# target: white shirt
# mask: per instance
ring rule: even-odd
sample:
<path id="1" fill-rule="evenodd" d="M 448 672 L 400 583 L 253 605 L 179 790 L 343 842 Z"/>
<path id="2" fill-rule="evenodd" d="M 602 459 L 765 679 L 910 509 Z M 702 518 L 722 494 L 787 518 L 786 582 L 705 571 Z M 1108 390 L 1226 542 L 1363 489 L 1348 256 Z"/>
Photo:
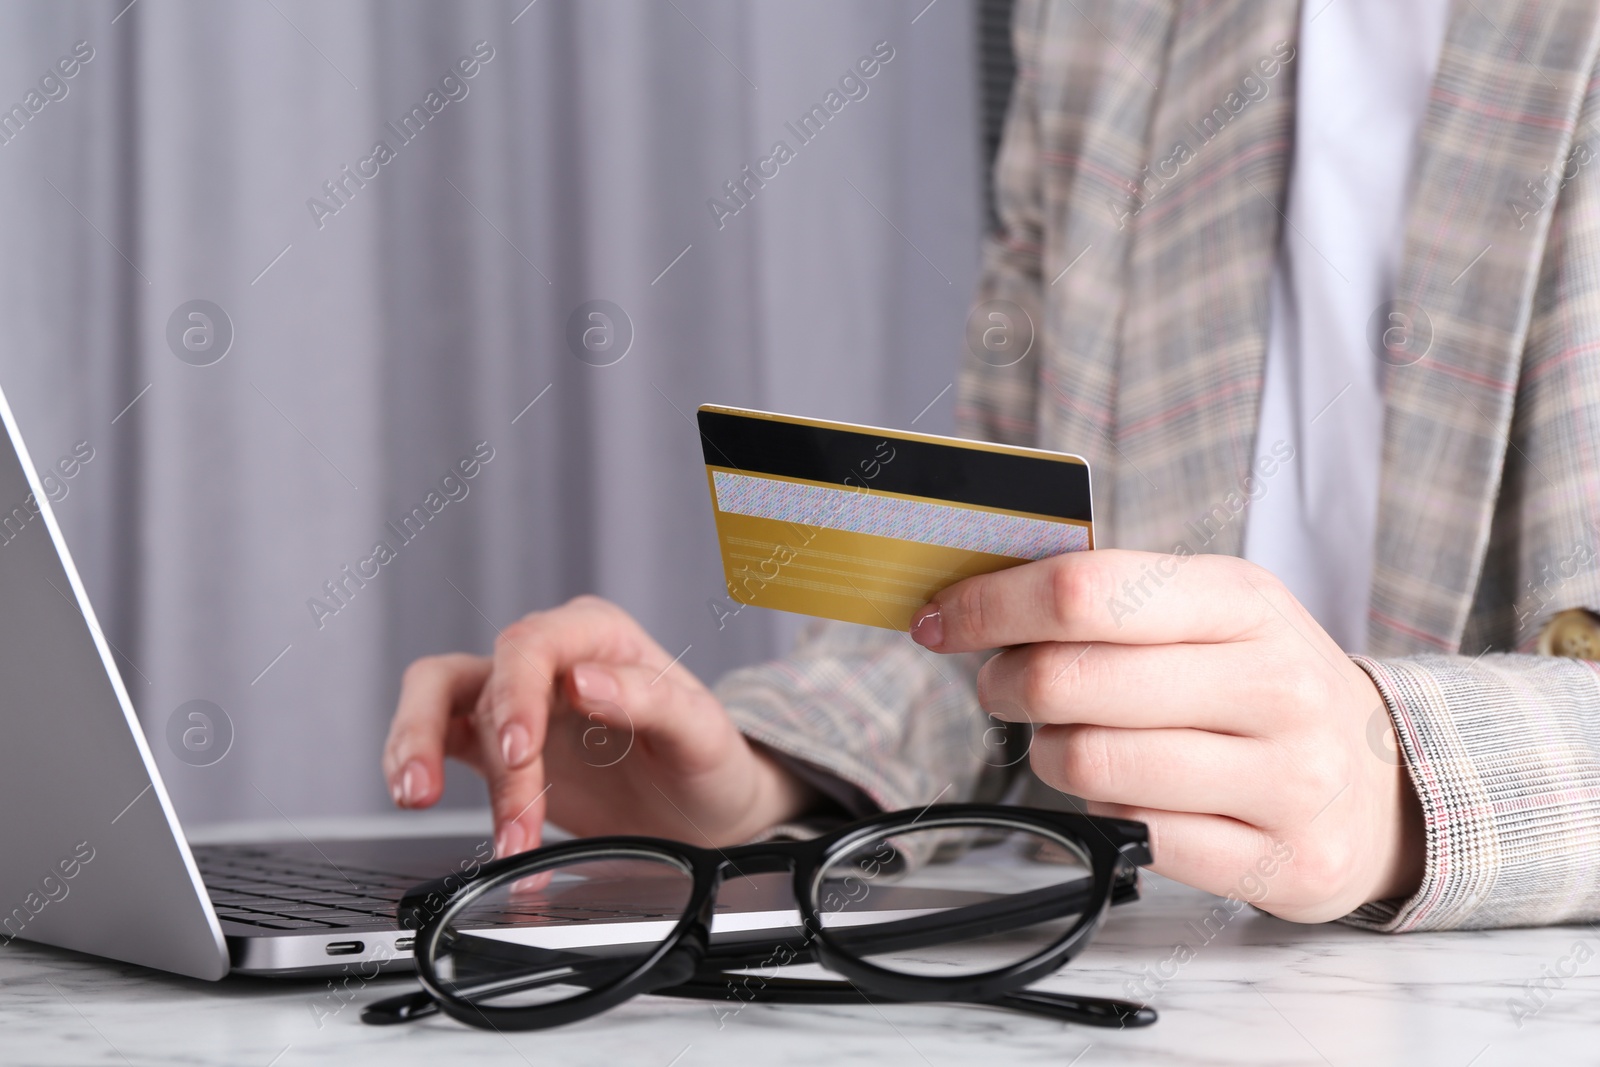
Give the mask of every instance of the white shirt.
<path id="1" fill-rule="evenodd" d="M 1295 141 L 1288 196 L 1287 220 L 1270 288 L 1270 321 L 1256 457 L 1293 447 L 1293 461 L 1260 465 L 1258 471 L 1278 466 L 1248 510 L 1244 555 L 1276 574 L 1347 653 L 1364 651 L 1373 566 L 1384 409 L 1378 356 L 1368 343 L 1368 322 L 1392 295 L 1401 252 L 1416 146 L 1448 20 L 1449 0 L 1303 0 L 1297 66 Z"/>

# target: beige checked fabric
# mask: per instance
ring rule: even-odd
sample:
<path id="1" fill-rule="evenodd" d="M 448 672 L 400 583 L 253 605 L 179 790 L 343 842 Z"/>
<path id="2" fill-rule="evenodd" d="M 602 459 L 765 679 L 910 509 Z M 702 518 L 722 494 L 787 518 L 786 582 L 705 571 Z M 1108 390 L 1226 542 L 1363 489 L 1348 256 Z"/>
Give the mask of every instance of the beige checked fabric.
<path id="1" fill-rule="evenodd" d="M 1457 0 L 1425 119 L 1394 303 L 1373 321 L 1405 323 L 1405 346 L 1386 357 L 1383 461 L 1367 669 L 1386 700 L 1427 821 L 1427 874 L 1413 899 L 1366 906 L 1347 921 L 1388 931 L 1555 923 L 1600 918 L 1600 675 L 1590 663 L 1531 655 L 1542 622 L 1563 609 L 1600 606 L 1600 84 L 1600 4 Z M 958 413 L 965 435 L 1083 453 L 1093 463 L 1098 544 L 1155 551 L 1240 552 L 1244 522 L 1225 502 L 1241 493 L 1254 446 L 1266 342 L 1268 281 L 1280 239 L 1294 124 L 1296 0 L 1019 0 L 1014 28 L 1019 71 L 996 173 L 1003 230 L 988 243 L 980 300 L 1009 300 L 1032 318 L 1039 338 L 1027 359 L 1005 369 L 971 358 L 962 373 Z M 973 661 L 939 660 L 899 634 L 820 624 L 789 659 L 729 674 L 717 689 L 746 734 L 844 785 L 834 795 L 890 808 L 999 793 L 1011 770 L 974 698 Z"/>

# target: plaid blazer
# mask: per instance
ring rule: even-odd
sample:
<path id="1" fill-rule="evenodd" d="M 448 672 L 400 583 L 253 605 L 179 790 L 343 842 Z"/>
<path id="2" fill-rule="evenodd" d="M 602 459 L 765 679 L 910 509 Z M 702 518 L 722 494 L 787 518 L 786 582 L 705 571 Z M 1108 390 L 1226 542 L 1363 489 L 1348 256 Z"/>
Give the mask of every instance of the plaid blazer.
<path id="1" fill-rule="evenodd" d="M 1347 921 L 1387 931 L 1554 923 L 1600 917 L 1600 673 L 1592 663 L 1531 655 L 1542 621 L 1563 608 L 1600 606 L 1596 521 L 1600 491 L 1600 6 L 1583 0 L 1456 0 L 1424 123 L 1393 307 L 1410 325 L 1406 353 L 1385 368 L 1386 419 L 1366 668 L 1384 696 L 1427 821 L 1427 874 L 1414 898 L 1363 907 Z M 1034 353 L 1008 369 L 970 359 L 962 374 L 959 417 L 965 435 L 1084 453 L 1093 464 L 1099 544 L 1169 552 L 1241 485 L 1253 454 L 1268 323 L 1268 284 L 1281 233 L 1294 120 L 1296 0 L 1019 0 L 1014 33 L 1019 69 L 996 173 L 1002 228 L 988 243 L 980 299 L 1011 300 L 1037 325 Z M 899 634 L 821 623 L 787 659 L 729 674 L 717 690 L 746 734 L 784 755 L 846 806 L 893 808 L 998 793 L 1008 775 L 973 696 L 975 660 L 938 659 Z M 1205 550 L 1238 554 L 1244 522 L 1226 522 Z"/>

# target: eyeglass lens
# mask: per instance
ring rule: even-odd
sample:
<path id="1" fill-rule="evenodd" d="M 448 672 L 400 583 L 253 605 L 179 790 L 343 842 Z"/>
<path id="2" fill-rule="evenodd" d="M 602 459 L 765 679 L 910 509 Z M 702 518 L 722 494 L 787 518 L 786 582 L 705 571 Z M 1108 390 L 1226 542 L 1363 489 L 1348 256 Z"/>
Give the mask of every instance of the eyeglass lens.
<path id="1" fill-rule="evenodd" d="M 660 946 L 684 915 L 692 895 L 693 878 L 689 871 L 663 856 L 639 852 L 587 855 L 495 883 L 443 918 L 434 955 L 434 977 L 441 990 L 480 1005 L 507 1008 L 547 1005 L 614 984 L 630 974 Z"/>
<path id="2" fill-rule="evenodd" d="M 1069 933 L 1092 906 L 1093 860 L 1078 846 L 1039 831 L 992 823 L 934 825 L 869 837 L 836 854 L 819 873 L 813 895 L 822 932 L 837 949 L 887 970 L 911 976 L 967 976 L 1004 969 L 1050 949 Z"/>

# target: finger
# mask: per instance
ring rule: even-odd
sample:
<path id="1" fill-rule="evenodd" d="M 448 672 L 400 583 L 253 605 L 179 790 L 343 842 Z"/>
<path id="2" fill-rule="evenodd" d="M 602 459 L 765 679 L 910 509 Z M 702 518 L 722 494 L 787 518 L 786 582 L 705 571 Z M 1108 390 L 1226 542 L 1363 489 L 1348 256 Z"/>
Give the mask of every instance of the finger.
<path id="1" fill-rule="evenodd" d="M 1291 876 L 1295 848 L 1252 825 L 1221 816 L 1170 811 L 1104 803 L 1090 803 L 1089 814 L 1139 821 L 1148 827 L 1154 860 L 1148 870 L 1231 900 L 1221 905 L 1236 915 L 1246 903 L 1280 914 L 1297 906 L 1298 887 Z"/>
<path id="2" fill-rule="evenodd" d="M 473 742 L 477 747 L 476 761 L 482 769 L 489 788 L 496 858 L 504 858 L 537 847 L 541 841 L 546 809 L 544 799 L 548 790 L 543 755 L 543 727 L 531 758 L 523 759 L 514 767 L 507 764 L 500 736 L 494 728 L 491 711 L 497 679 L 492 671 L 473 710 Z M 547 717 L 541 713 L 537 720 L 542 724 Z M 501 670 L 497 662 L 494 672 Z"/>
<path id="3" fill-rule="evenodd" d="M 1315 662 L 1309 672 L 1262 671 L 1260 649 L 1244 643 L 1218 644 L 1132 645 L 1043 642 L 1010 648 L 990 658 L 978 672 L 978 697 L 985 711 L 1003 720 L 1043 723 L 1081 723 L 1134 728 L 1189 727 L 1230 734 L 1267 735 L 1279 723 L 1286 709 L 1320 700 L 1313 686 L 1326 684 L 1331 703 L 1339 676 Z"/>
<path id="4" fill-rule="evenodd" d="M 546 762 L 542 754 L 510 774 L 502 774 L 495 782 L 491 790 L 491 808 L 495 827 L 494 836 L 496 858 L 503 858 L 536 848 L 541 844 L 544 825 L 548 808 L 547 797 L 553 785 L 545 776 Z"/>
<path id="5" fill-rule="evenodd" d="M 506 773 L 492 796 L 498 830 L 496 852 L 505 855 L 537 847 L 546 817 L 581 834 L 593 813 L 594 797 L 588 790 L 560 792 L 554 776 L 587 768 L 602 772 L 619 767 L 637 790 L 640 777 L 627 762 L 645 744 L 658 772 L 663 764 L 675 784 L 725 767 L 728 746 L 739 742 L 737 732 L 712 695 L 697 683 L 687 684 L 656 668 L 585 662 L 566 670 L 550 715 L 540 756 L 528 766 Z M 673 802 L 665 792 L 633 816 L 640 828 L 685 830 L 671 817 Z"/>
<path id="6" fill-rule="evenodd" d="M 453 717 L 465 716 L 474 705 L 490 673 L 490 659 L 459 653 L 422 658 L 410 665 L 403 676 L 401 692 L 384 751 L 383 770 L 395 803 L 404 808 L 428 807 L 437 801 L 444 785 L 443 760 Z"/>
<path id="7" fill-rule="evenodd" d="M 491 789 L 498 774 L 524 766 L 539 754 L 556 679 L 574 663 L 589 661 L 667 667 L 671 659 L 620 609 L 598 598 L 581 597 L 553 611 L 532 614 L 505 628 L 497 638 L 494 653 L 494 669 L 486 687 L 487 700 L 479 710 L 484 716 L 485 742 L 490 746 Z"/>
<path id="8" fill-rule="evenodd" d="M 533 846 L 540 838 L 545 811 L 544 793 L 547 780 L 542 756 L 556 679 L 573 663 L 595 659 L 621 663 L 656 664 L 663 670 L 672 661 L 622 610 L 596 597 L 580 597 L 553 611 L 532 614 L 507 627 L 496 640 L 491 673 L 474 713 L 481 747 L 480 756 L 489 787 L 495 820 L 497 854 L 508 855 Z"/>
<path id="9" fill-rule="evenodd" d="M 460 761 L 471 767 L 481 776 L 485 773 L 482 758 L 482 747 L 477 734 L 477 727 L 470 713 L 463 715 L 451 716 L 445 737 L 445 754 L 447 758 Z"/>
<path id="10" fill-rule="evenodd" d="M 963 580 L 942 591 L 913 618 L 912 637 L 938 652 L 966 652 L 1041 641 L 1103 641 L 1132 644 L 1232 641 L 1252 635 L 1273 613 L 1275 606 L 1264 597 L 1279 585 L 1266 571 L 1237 558 L 1215 555 L 1183 555 L 1111 550 L 1070 553 Z"/>
<path id="11" fill-rule="evenodd" d="M 1040 779 L 1063 792 L 1089 800 L 1147 808 L 1226 816 L 1256 825 L 1274 825 L 1286 806 L 1294 806 L 1297 790 L 1283 778 L 1293 770 L 1274 764 L 1279 751 L 1271 743 L 1191 729 L 1120 729 L 1101 726 L 1070 725 L 1044 727 L 1035 734 L 1030 751 L 1031 766 Z"/>

